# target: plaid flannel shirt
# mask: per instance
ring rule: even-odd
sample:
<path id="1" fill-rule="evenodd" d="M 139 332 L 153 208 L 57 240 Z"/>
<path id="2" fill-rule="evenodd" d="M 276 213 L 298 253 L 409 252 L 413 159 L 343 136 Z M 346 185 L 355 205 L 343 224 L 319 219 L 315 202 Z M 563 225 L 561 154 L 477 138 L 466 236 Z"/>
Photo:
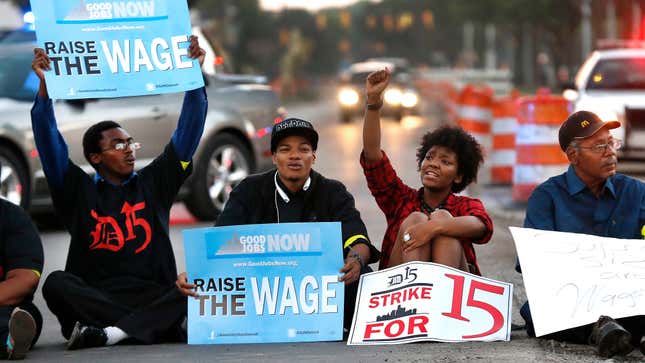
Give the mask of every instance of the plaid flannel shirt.
<path id="1" fill-rule="evenodd" d="M 382 255 L 378 269 L 387 268 L 397 234 L 404 219 L 415 211 L 421 211 L 421 200 L 423 188 L 416 190 L 405 184 L 397 175 L 384 151 L 381 160 L 374 162 L 367 162 L 361 153 L 360 162 L 367 180 L 368 186 L 378 205 L 385 215 L 387 222 L 387 227 L 381 249 Z M 458 196 L 451 193 L 446 200 L 442 207 L 454 216 L 476 216 L 486 225 L 486 233 L 480 239 L 461 239 L 462 244 L 467 262 L 474 268 L 474 273 L 481 275 L 477 262 L 473 243 L 484 244 L 488 242 L 492 236 L 493 230 L 492 221 L 480 200 L 464 196 Z"/>

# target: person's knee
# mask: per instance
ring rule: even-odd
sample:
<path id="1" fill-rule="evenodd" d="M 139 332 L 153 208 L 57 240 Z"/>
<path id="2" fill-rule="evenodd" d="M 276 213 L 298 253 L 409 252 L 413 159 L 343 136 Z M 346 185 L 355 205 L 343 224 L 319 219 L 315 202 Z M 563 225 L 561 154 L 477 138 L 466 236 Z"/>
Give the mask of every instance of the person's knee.
<path id="1" fill-rule="evenodd" d="M 444 220 L 451 219 L 453 218 L 452 214 L 448 211 L 443 209 L 437 209 L 430 214 L 430 218 L 434 220 Z"/>
<path id="2" fill-rule="evenodd" d="M 435 237 L 432 242 L 433 248 L 453 249 L 463 251 L 463 247 L 461 241 L 454 237 L 442 235 L 438 235 L 440 236 Z"/>
<path id="3" fill-rule="evenodd" d="M 42 291 L 43 297 L 47 300 L 56 299 L 65 289 L 65 283 L 68 278 L 68 273 L 58 270 L 50 273 L 45 280 L 42 287 Z"/>
<path id="4" fill-rule="evenodd" d="M 425 222 L 429 219 L 428 218 L 424 213 L 420 212 L 411 212 L 403 221 L 400 228 L 405 230 L 406 229 L 414 225 Z"/>
<path id="5" fill-rule="evenodd" d="M 470 271 L 464 252 L 463 246 L 459 240 L 453 237 L 445 236 L 437 236 L 432 240 L 431 255 L 431 261 L 456 268 L 467 272 Z"/>

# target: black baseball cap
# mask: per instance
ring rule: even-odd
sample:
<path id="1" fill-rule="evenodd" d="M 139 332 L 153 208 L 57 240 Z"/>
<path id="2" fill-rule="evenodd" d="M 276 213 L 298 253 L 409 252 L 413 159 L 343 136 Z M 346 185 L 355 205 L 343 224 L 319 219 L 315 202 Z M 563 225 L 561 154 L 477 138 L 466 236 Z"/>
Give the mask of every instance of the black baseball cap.
<path id="1" fill-rule="evenodd" d="M 274 153 L 277 148 L 279 141 L 289 136 L 295 136 L 293 135 L 301 136 L 308 140 L 314 151 L 317 149 L 318 139 L 318 134 L 315 130 L 310 122 L 297 118 L 288 118 L 276 124 L 273 127 L 271 135 L 271 152 Z"/>
<path id="2" fill-rule="evenodd" d="M 611 121 L 603 122 L 595 113 L 588 111 L 577 111 L 569 116 L 562 124 L 559 130 L 559 143 L 562 150 L 565 151 L 571 142 L 575 139 L 583 139 L 592 136 L 602 128 L 613 129 L 617 128 L 621 125 L 619 121 Z"/>

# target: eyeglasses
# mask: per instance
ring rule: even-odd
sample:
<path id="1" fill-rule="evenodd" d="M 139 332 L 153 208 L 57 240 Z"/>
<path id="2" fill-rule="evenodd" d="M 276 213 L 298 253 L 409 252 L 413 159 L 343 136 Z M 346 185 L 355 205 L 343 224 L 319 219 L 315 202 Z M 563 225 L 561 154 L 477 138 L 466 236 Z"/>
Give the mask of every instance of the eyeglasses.
<path id="1" fill-rule="evenodd" d="M 613 139 L 608 142 L 609 143 L 603 144 L 599 144 L 592 146 L 589 147 L 579 146 L 576 147 L 584 149 L 589 149 L 594 153 L 600 154 L 604 154 L 607 150 L 607 148 L 611 148 L 614 150 L 619 150 L 623 145 L 622 141 L 618 139 Z"/>
<path id="2" fill-rule="evenodd" d="M 135 142 L 131 140 L 132 141 L 124 142 L 120 142 L 115 144 L 111 147 L 106 149 L 101 150 L 101 152 L 109 151 L 113 150 L 120 151 L 125 151 L 128 146 L 133 151 L 141 149 L 143 145 L 139 142 Z"/>

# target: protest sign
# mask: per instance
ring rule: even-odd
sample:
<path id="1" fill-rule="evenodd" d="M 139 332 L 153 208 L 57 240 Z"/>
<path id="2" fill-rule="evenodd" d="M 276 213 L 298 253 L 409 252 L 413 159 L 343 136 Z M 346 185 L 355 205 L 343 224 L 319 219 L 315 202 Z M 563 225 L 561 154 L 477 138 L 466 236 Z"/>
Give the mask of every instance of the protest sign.
<path id="1" fill-rule="evenodd" d="M 489 279 L 439 264 L 424 262 L 410 262 L 401 265 L 361 276 L 353 324 L 347 345 L 398 344 L 419 341 L 440 341 L 444 342 L 510 340 L 510 328 L 513 285 Z"/>
<path id="2" fill-rule="evenodd" d="M 66 1 L 30 0 L 34 12 L 38 46 L 44 49 L 50 58 L 52 70 L 45 73 L 48 91 L 51 98 L 62 99 L 99 98 L 144 95 L 184 91 L 204 86 L 198 61 L 188 58 L 189 37 L 191 32 L 188 10 L 186 0 L 72 0 Z"/>
<path id="3" fill-rule="evenodd" d="M 582 234 L 538 230 L 518 227 L 510 227 L 515 243 L 521 267 L 536 334 L 538 336 L 596 322 L 600 315 L 608 315 L 615 318 L 637 315 L 645 315 L 645 241 L 639 240 L 618 239 Z"/>
<path id="4" fill-rule="evenodd" d="M 341 340 L 343 331 L 344 283 L 338 281 L 339 271 L 343 265 L 340 222 L 328 223 L 292 223 L 249 225 L 183 230 L 188 281 L 197 285 L 198 298 L 189 297 L 188 302 L 188 344 L 215 344 L 320 341 Z"/>

